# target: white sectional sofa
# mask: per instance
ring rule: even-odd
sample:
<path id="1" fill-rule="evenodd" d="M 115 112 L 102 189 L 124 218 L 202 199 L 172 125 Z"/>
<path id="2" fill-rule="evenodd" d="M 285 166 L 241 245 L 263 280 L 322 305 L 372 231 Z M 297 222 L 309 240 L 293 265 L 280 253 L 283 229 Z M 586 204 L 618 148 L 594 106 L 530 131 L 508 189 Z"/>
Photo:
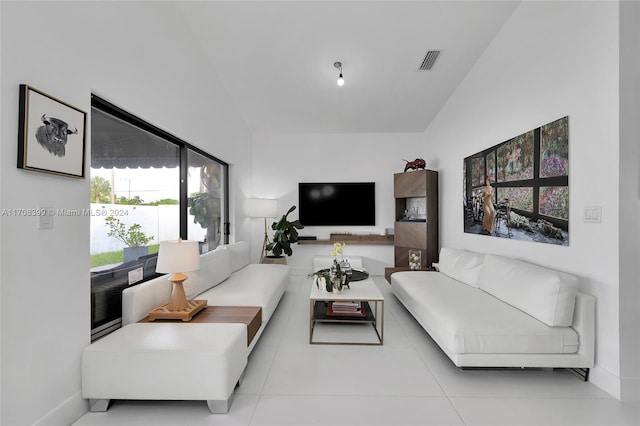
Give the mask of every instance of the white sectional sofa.
<path id="1" fill-rule="evenodd" d="M 439 271 L 423 271 L 397 272 L 391 275 L 391 286 L 395 295 L 454 363 L 458 367 L 539 367 L 570 368 L 578 371 L 583 379 L 587 381 L 589 368 L 593 368 L 595 341 L 595 298 L 578 292 L 577 278 L 568 274 L 506 257 L 447 248 L 443 248 L 440 254 Z"/>
<path id="2" fill-rule="evenodd" d="M 82 361 L 82 396 L 90 401 L 90 410 L 105 411 L 111 399 L 206 400 L 212 412 L 228 412 L 235 386 L 240 382 L 250 354 L 272 316 L 286 289 L 290 272 L 289 266 L 276 264 L 250 264 L 249 243 L 239 242 L 219 247 L 201 256 L 200 270 L 188 273 L 189 278 L 183 283 L 188 299 L 206 299 L 209 306 L 256 306 L 262 308 L 262 323 L 251 343 L 247 347 L 247 328 L 245 324 L 209 323 L 205 324 L 156 322 L 138 323 L 154 308 L 168 301 L 173 286 L 166 275 L 123 291 L 123 327 L 108 335 L 85 348 Z"/>

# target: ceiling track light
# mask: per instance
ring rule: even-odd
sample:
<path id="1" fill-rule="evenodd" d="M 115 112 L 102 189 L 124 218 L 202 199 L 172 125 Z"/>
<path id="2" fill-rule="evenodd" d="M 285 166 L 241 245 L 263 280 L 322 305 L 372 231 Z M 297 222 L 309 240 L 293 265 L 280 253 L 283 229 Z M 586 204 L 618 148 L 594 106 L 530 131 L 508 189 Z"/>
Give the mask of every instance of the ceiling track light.
<path id="1" fill-rule="evenodd" d="M 334 63 L 334 67 L 338 69 L 339 71 L 339 76 L 337 80 L 337 83 L 340 87 L 344 85 L 344 80 L 342 72 L 342 63 L 338 61 Z"/>

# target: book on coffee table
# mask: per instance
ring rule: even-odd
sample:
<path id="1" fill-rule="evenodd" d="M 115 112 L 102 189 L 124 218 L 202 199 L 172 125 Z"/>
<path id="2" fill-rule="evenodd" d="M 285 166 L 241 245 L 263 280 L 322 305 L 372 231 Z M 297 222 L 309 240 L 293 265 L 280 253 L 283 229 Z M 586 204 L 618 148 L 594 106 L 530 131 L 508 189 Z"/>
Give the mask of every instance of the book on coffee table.
<path id="1" fill-rule="evenodd" d="M 366 317 L 366 313 L 362 308 L 361 302 L 335 302 L 329 302 L 327 309 L 327 316 L 341 316 L 362 317 Z"/>

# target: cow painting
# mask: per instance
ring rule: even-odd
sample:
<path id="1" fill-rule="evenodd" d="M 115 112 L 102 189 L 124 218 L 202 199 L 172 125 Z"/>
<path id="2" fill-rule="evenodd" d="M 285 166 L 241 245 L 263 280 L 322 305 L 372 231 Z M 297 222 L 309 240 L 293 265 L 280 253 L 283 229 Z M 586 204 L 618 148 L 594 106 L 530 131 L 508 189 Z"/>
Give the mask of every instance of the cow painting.
<path id="1" fill-rule="evenodd" d="M 43 114 L 41 118 L 43 125 L 38 128 L 35 135 L 37 140 L 41 146 L 52 154 L 59 157 L 65 157 L 65 146 L 67 142 L 68 135 L 74 134 L 78 134 L 78 130 L 74 127 L 70 127 L 66 121 L 53 117 L 49 117 Z"/>

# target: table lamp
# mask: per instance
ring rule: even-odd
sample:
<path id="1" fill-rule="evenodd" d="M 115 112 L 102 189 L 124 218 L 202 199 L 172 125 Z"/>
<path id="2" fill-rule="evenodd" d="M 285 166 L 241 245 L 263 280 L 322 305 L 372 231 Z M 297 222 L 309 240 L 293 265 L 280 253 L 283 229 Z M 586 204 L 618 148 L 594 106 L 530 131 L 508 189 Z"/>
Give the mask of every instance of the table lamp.
<path id="1" fill-rule="evenodd" d="M 184 291 L 183 282 L 189 277 L 183 273 L 200 269 L 200 263 L 199 246 L 198 241 L 183 240 L 182 239 L 171 241 L 161 241 L 157 261 L 156 272 L 173 274 L 169 279 L 173 284 L 172 292 L 170 300 L 166 307 L 167 311 L 179 311 L 187 309 L 189 305 Z"/>
<path id="2" fill-rule="evenodd" d="M 267 199 L 251 198 L 247 200 L 247 209 L 249 217 L 256 218 L 264 218 L 264 236 L 260 260 L 261 264 L 266 253 L 266 247 L 269 242 L 267 231 L 267 217 L 275 218 L 277 215 L 277 200 L 273 199 Z"/>

